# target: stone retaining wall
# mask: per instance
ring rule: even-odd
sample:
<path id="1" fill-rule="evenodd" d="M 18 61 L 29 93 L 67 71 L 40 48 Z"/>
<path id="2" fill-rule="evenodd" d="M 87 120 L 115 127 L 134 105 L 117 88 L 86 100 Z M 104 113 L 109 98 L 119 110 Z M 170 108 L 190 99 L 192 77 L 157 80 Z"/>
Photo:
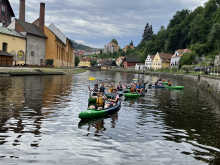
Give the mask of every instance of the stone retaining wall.
<path id="1" fill-rule="evenodd" d="M 174 77 L 180 79 L 184 80 L 182 81 L 187 81 L 187 82 L 195 85 L 205 90 L 206 90 L 212 94 L 218 99 L 220 100 L 220 77 L 215 77 L 199 75 L 195 75 L 179 74 L 168 73 L 160 72 L 146 72 L 146 74 L 153 75 L 161 75 L 163 78 L 164 76 L 172 79 Z"/>

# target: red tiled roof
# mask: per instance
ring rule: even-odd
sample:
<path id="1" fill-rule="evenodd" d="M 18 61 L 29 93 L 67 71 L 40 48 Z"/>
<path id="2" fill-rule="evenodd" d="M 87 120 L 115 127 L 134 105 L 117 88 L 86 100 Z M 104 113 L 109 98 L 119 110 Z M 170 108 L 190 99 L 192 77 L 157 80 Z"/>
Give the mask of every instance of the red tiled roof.
<path id="1" fill-rule="evenodd" d="M 130 45 L 126 45 L 123 49 L 125 49 L 130 46 L 130 48 L 134 49 L 134 47 Z"/>
<path id="2" fill-rule="evenodd" d="M 162 62 L 170 62 L 171 60 L 172 54 L 166 53 L 159 53 L 160 59 L 161 57 Z"/>
<path id="3" fill-rule="evenodd" d="M 179 52 L 177 53 L 180 53 L 177 57 L 180 57 L 184 54 L 188 52 L 192 52 L 191 51 L 190 49 L 179 49 L 175 51 Z M 175 54 L 171 57 L 176 57 L 176 55 Z"/>
<path id="4" fill-rule="evenodd" d="M 122 60 L 126 57 L 120 57 L 115 61 L 119 61 L 121 58 Z"/>
<path id="5" fill-rule="evenodd" d="M 155 55 L 150 55 L 150 58 L 153 60 L 155 57 Z"/>

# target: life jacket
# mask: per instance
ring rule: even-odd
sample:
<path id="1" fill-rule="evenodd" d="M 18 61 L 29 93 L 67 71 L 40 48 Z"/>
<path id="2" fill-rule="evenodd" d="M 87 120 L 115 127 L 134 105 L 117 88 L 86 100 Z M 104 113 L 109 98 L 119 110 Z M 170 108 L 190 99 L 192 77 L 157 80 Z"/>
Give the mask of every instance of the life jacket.
<path id="1" fill-rule="evenodd" d="M 102 97 L 97 97 L 96 101 L 96 105 L 99 106 L 104 106 L 104 103 Z"/>
<path id="2" fill-rule="evenodd" d="M 121 86 L 117 86 L 117 90 L 120 91 L 122 91 L 123 90 L 122 85 Z"/>
<path id="3" fill-rule="evenodd" d="M 141 86 L 141 85 L 136 87 L 139 89 L 143 88 Z"/>
<path id="4" fill-rule="evenodd" d="M 134 88 L 136 88 L 136 85 L 134 85 Z"/>
<path id="5" fill-rule="evenodd" d="M 103 86 L 100 87 L 100 92 L 104 92 L 103 93 L 105 92 L 105 87 Z"/>
<path id="6" fill-rule="evenodd" d="M 169 82 L 168 85 L 171 86 L 171 82 Z"/>
<path id="7" fill-rule="evenodd" d="M 115 89 L 115 87 L 111 87 L 109 91 L 109 92 L 113 92 L 113 89 Z"/>
<path id="8" fill-rule="evenodd" d="M 111 96 L 111 99 L 114 100 L 115 100 L 118 94 L 117 93 L 113 93 Z"/>
<path id="9" fill-rule="evenodd" d="M 130 88 L 130 92 L 135 92 L 135 88 Z"/>
<path id="10" fill-rule="evenodd" d="M 93 92 L 98 92 L 98 88 L 94 88 Z"/>

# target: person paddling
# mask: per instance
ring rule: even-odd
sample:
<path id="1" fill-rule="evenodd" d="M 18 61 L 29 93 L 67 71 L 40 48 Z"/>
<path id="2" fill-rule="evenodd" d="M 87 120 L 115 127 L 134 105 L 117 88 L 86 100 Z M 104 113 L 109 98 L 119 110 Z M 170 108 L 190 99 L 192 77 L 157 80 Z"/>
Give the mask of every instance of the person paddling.
<path id="1" fill-rule="evenodd" d="M 125 87 L 121 84 L 121 83 L 120 81 L 118 86 L 116 86 L 117 91 L 123 91 L 123 89 L 127 88 Z"/>
<path id="2" fill-rule="evenodd" d="M 109 85 L 105 85 L 105 84 L 104 80 L 101 84 L 98 83 L 98 79 L 97 82 L 98 86 L 100 86 L 100 90 L 99 88 L 100 93 L 106 94 L 105 93 L 105 88 Z"/>
<path id="3" fill-rule="evenodd" d="M 110 92 L 108 93 L 113 93 L 113 89 L 115 89 L 115 87 L 113 83 L 110 85 L 109 84 L 110 88 L 108 91 Z"/>
<path id="4" fill-rule="evenodd" d="M 102 95 L 100 92 L 95 93 L 98 95 L 96 96 L 91 96 L 91 90 L 90 92 L 90 98 L 92 99 L 96 99 L 96 104 L 94 107 L 93 105 L 88 108 L 90 109 L 94 109 L 99 110 L 104 109 L 105 101 L 106 99 L 107 101 L 107 97 Z"/>
<path id="5" fill-rule="evenodd" d="M 141 86 L 143 89 L 146 89 L 146 84 L 148 84 L 149 80 L 145 83 L 143 82 L 145 81 L 142 81 Z"/>
<path id="6" fill-rule="evenodd" d="M 93 95 L 96 96 L 99 91 L 98 84 L 95 84 L 93 89 L 90 89 L 90 86 L 88 87 L 89 91 L 93 91 Z"/>
<path id="7" fill-rule="evenodd" d="M 142 93 L 146 91 L 142 88 L 142 87 L 140 82 L 139 81 L 137 86 L 136 87 L 136 91 L 137 89 L 138 93 Z"/>
<path id="8" fill-rule="evenodd" d="M 168 79 L 168 85 L 171 86 L 171 81 L 172 80 Z"/>
<path id="9" fill-rule="evenodd" d="M 106 104 L 105 108 L 110 107 L 116 106 L 117 103 L 119 99 L 119 96 L 116 92 L 118 91 L 115 89 L 114 88 L 111 96 L 111 99 L 106 99 L 110 101 L 110 104 Z"/>
<path id="10" fill-rule="evenodd" d="M 135 93 L 136 91 L 136 87 L 135 89 L 134 84 L 131 84 L 130 93 Z"/>

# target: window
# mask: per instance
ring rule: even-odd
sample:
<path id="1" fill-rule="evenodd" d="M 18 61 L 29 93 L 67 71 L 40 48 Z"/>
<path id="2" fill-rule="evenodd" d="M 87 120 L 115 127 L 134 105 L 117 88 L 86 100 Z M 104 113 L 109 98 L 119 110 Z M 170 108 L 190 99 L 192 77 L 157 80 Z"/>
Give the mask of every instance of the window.
<path id="1" fill-rule="evenodd" d="M 43 62 L 43 59 L 40 59 L 40 64 L 44 63 Z"/>
<path id="2" fill-rule="evenodd" d="M 3 51 L 7 51 L 7 46 L 8 44 L 7 43 L 3 43 L 2 48 Z"/>
<path id="3" fill-rule="evenodd" d="M 5 7 L 6 6 L 2 5 L 1 9 L 4 13 L 5 11 Z"/>
<path id="4" fill-rule="evenodd" d="M 31 51 L 31 57 L 34 57 L 34 51 Z"/>

